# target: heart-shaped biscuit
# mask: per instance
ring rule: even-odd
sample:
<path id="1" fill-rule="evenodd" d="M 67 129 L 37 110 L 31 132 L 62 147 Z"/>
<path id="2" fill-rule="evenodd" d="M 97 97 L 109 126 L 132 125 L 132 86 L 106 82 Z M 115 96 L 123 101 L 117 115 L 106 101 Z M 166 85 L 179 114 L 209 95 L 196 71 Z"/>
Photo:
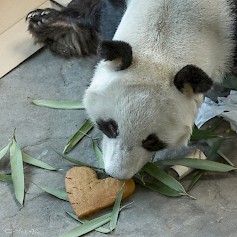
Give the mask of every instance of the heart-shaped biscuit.
<path id="1" fill-rule="evenodd" d="M 65 182 L 66 189 L 69 201 L 71 203 L 72 207 L 79 218 L 83 218 L 89 215 L 97 212 L 103 209 L 112 205 L 115 201 L 119 191 L 124 183 L 125 183 L 124 191 L 122 200 L 131 195 L 135 190 L 135 184 L 132 179 L 125 181 L 121 181 L 110 177 L 105 179 L 98 179 L 95 171 L 87 167 L 73 167 L 66 173 Z"/>

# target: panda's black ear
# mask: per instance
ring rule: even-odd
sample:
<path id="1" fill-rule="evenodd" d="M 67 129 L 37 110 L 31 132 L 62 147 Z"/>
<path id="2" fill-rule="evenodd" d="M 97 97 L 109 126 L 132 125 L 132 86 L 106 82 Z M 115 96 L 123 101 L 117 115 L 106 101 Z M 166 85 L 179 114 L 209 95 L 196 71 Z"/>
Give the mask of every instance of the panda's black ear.
<path id="1" fill-rule="evenodd" d="M 127 68 L 131 65 L 132 61 L 132 48 L 128 43 L 121 41 L 102 41 L 98 49 L 98 53 L 101 59 L 107 60 L 111 61 L 117 59 L 121 59 L 121 63 L 118 68 L 118 70 L 123 70 Z"/>
<path id="2" fill-rule="evenodd" d="M 196 66 L 192 65 L 188 65 L 184 67 L 176 74 L 174 81 L 174 83 L 178 90 L 187 95 L 190 95 L 200 93 L 204 93 L 206 92 L 212 87 L 213 83 L 212 79 L 201 69 Z"/>

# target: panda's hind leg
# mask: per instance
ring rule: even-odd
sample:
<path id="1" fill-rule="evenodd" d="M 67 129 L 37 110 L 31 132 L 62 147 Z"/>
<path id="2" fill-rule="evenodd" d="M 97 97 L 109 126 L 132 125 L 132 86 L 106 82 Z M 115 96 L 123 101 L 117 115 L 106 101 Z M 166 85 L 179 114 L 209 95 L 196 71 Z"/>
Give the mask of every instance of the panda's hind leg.
<path id="1" fill-rule="evenodd" d="M 99 23 L 98 25 L 100 15 L 101 7 L 100 1 L 96 0 L 84 0 L 82 1 L 74 0 L 76 4 L 73 4 L 60 10 L 56 10 L 51 8 L 43 9 L 37 9 L 29 13 L 26 18 L 28 22 L 28 30 L 33 36 L 36 42 L 48 46 L 50 50 L 64 57 L 68 58 L 74 56 L 87 56 L 96 53 L 99 42 Z M 79 2 L 87 3 L 87 5 L 83 4 L 79 4 Z"/>

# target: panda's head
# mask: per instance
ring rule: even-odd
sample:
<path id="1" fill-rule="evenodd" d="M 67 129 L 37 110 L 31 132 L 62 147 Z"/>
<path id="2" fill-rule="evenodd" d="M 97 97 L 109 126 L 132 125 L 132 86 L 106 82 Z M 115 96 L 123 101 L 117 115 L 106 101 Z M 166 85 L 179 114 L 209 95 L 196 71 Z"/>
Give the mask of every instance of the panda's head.
<path id="1" fill-rule="evenodd" d="M 207 91 L 212 86 L 212 81 L 207 74 L 197 67 L 192 65 L 187 65 L 177 70 L 174 66 L 153 62 L 149 58 L 145 59 L 133 54 L 130 46 L 123 42 L 105 42 L 100 49 L 100 53 L 104 59 L 97 66 L 91 85 L 86 91 L 84 98 L 84 103 L 87 113 L 104 135 L 103 140 L 102 147 L 105 170 L 109 175 L 119 179 L 129 179 L 143 167 L 154 155 L 156 151 L 167 148 L 172 148 L 187 145 L 189 139 L 192 132 L 193 123 L 199 106 L 202 101 L 202 93 Z"/>

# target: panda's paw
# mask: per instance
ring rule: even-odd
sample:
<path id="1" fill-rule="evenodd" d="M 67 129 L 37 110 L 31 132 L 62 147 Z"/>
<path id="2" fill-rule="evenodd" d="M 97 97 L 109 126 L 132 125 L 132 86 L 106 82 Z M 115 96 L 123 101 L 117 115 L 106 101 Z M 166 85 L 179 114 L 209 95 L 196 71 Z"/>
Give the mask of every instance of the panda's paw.
<path id="1" fill-rule="evenodd" d="M 28 28 L 31 33 L 46 26 L 53 20 L 55 13 L 56 10 L 55 9 L 47 8 L 45 9 L 37 9 L 28 13 L 28 14 L 26 17 L 26 21 L 27 21 L 29 25 Z"/>
<path id="2" fill-rule="evenodd" d="M 36 43 L 40 43 L 41 45 L 48 46 L 51 51 L 66 58 L 77 56 L 87 56 L 92 54 L 96 54 L 97 49 L 99 42 L 98 32 L 95 26 L 95 29 L 91 29 L 90 22 L 88 19 L 81 19 L 81 17 L 76 17 L 81 13 L 67 8 L 61 11 L 55 9 L 47 8 L 45 9 L 39 9 L 32 11 L 27 15 L 26 20 L 28 24 L 28 30 L 32 35 Z"/>
<path id="3" fill-rule="evenodd" d="M 26 15 L 26 20 L 34 20 L 41 19 L 39 18 L 45 15 L 48 15 L 51 11 L 53 9 L 38 9 L 34 10 L 28 13 L 27 17 Z"/>

